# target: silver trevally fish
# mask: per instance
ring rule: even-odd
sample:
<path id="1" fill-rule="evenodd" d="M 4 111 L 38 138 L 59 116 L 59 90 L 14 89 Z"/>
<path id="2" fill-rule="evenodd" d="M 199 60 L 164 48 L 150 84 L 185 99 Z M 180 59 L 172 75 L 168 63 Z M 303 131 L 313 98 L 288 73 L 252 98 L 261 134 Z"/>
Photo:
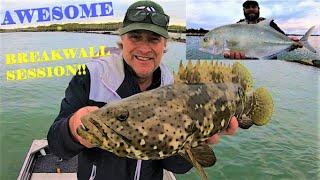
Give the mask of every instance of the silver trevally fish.
<path id="1" fill-rule="evenodd" d="M 271 27 L 266 25 L 256 24 L 231 24 L 215 28 L 207 33 L 202 39 L 200 43 L 200 50 L 204 52 L 216 55 L 221 54 L 227 50 L 236 51 L 240 51 L 245 53 L 246 57 L 264 59 L 269 59 L 284 51 L 289 51 L 296 43 L 287 36 L 282 34 L 275 30 Z M 315 26 L 312 26 L 300 40 L 301 44 L 305 47 L 312 52 L 316 53 L 315 49 L 307 42 L 308 38 Z"/>

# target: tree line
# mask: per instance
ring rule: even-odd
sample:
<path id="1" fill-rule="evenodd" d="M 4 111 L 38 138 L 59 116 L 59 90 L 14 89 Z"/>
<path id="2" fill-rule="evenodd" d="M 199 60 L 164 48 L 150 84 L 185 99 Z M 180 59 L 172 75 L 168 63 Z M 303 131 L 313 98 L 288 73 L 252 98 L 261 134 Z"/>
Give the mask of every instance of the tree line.
<path id="1" fill-rule="evenodd" d="M 0 32 L 44 32 L 51 31 L 49 32 L 56 31 L 64 31 L 71 32 L 75 31 L 79 32 L 94 31 L 115 31 L 122 27 L 122 22 L 116 22 L 112 23 L 108 23 L 92 24 L 77 23 L 57 24 L 52 24 L 48 26 L 27 27 L 27 28 L 6 29 L 0 29 Z M 168 31 L 171 32 L 185 33 L 186 31 L 186 26 L 172 25 L 168 27 Z"/>

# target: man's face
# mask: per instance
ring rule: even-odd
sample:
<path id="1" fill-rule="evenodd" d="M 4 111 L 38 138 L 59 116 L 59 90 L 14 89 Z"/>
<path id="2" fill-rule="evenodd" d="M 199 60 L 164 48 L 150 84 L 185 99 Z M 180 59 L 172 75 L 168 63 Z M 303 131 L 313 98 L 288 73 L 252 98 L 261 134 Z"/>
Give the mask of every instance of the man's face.
<path id="1" fill-rule="evenodd" d="M 248 7 L 243 8 L 245 18 L 249 21 L 256 21 L 259 17 L 259 7 L 255 5 L 249 4 L 251 5 L 246 6 Z"/>
<path id="2" fill-rule="evenodd" d="M 166 39 L 159 35 L 150 31 L 140 30 L 132 31 L 125 34 L 121 36 L 121 40 L 123 45 L 123 57 L 127 64 L 134 70 L 138 77 L 143 78 L 150 77 L 154 71 L 159 65 L 163 56 L 166 45 Z"/>

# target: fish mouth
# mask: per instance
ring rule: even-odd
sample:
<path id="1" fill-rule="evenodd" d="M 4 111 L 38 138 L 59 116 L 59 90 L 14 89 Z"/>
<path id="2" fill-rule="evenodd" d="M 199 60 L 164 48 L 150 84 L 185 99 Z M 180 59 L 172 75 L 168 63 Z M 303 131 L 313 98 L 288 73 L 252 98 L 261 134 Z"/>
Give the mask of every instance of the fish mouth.
<path id="1" fill-rule="evenodd" d="M 129 139 L 116 131 L 110 127 L 111 126 L 106 125 L 108 128 L 118 136 L 128 144 L 131 145 L 132 144 L 132 140 Z"/>
<path id="2" fill-rule="evenodd" d="M 98 136 L 94 134 L 96 133 L 90 132 L 90 126 L 92 126 L 98 130 L 99 134 L 101 134 L 102 138 L 109 139 L 109 140 L 113 139 L 109 137 L 112 135 L 107 133 L 107 132 L 114 133 L 124 141 L 129 144 L 133 143 L 131 142 L 133 141 L 129 139 L 116 131 L 108 125 L 106 124 L 104 124 L 92 118 L 89 118 L 88 121 L 83 121 L 83 124 L 81 125 L 81 129 L 87 133 L 91 134 L 93 136 Z M 108 129 L 110 131 L 104 131 L 104 129 Z"/>

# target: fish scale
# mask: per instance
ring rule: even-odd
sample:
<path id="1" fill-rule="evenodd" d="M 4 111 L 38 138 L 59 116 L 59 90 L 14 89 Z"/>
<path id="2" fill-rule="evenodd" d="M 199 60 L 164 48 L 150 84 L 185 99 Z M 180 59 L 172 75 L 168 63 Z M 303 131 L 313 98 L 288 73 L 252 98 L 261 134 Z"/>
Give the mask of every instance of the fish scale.
<path id="1" fill-rule="evenodd" d="M 78 128 L 77 131 L 80 136 L 96 146 L 111 152 L 118 156 L 146 160 L 162 159 L 173 155 L 180 154 L 191 162 L 199 171 L 202 178 L 206 180 L 206 176 L 202 168 L 214 165 L 216 159 L 212 150 L 205 142 L 209 137 L 226 129 L 232 116 L 236 116 L 239 122 L 240 127 L 245 128 L 250 128 L 253 124 L 261 126 L 267 123 L 271 116 L 273 109 L 273 105 L 271 96 L 265 88 L 259 88 L 253 92 L 252 87 L 252 78 L 249 72 L 244 66 L 239 63 L 235 63 L 231 66 L 219 63 L 198 62 L 194 64 L 190 60 L 186 66 L 180 63 L 179 71 L 175 76 L 175 84 L 161 87 L 134 95 L 116 102 L 112 102 L 97 110 L 92 112 L 81 118 L 84 128 Z"/>

